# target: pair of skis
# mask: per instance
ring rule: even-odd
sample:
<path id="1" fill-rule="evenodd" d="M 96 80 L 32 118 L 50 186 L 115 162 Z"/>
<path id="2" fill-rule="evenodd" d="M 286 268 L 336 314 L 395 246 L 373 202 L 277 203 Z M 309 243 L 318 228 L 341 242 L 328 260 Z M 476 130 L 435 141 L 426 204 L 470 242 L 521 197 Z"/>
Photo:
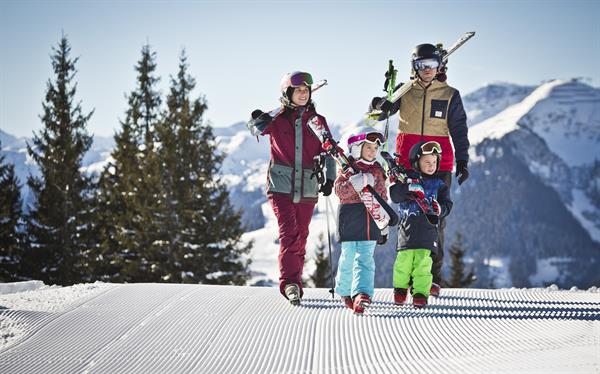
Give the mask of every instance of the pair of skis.
<path id="1" fill-rule="evenodd" d="M 444 77 L 444 78 L 439 80 L 445 81 L 445 73 L 447 67 L 448 57 L 475 35 L 475 32 L 467 32 L 460 38 L 447 50 L 443 48 L 441 43 L 437 45 L 441 52 L 441 64 L 439 68 L 439 74 Z M 392 92 L 388 91 L 387 100 L 393 103 L 395 103 L 403 96 L 411 90 L 412 84 L 407 83 L 402 85 L 396 90 Z M 378 109 L 374 109 L 367 114 L 367 117 L 377 119 L 382 113 L 382 111 Z M 390 60 L 390 68 L 393 72 L 392 62 Z"/>
<path id="2" fill-rule="evenodd" d="M 399 219 L 397 214 L 391 206 L 376 192 L 372 186 L 368 185 L 361 191 L 357 193 L 365 206 L 369 214 L 373 219 L 380 230 L 384 230 L 389 226 L 394 226 L 398 223 Z M 322 122 L 320 121 L 319 117 L 315 115 L 309 119 L 307 123 L 309 128 L 321 143 L 323 150 L 335 160 L 342 169 L 342 172 L 347 175 L 357 174 L 358 170 L 354 164 L 354 162 L 347 157 L 342 149 L 329 133 Z"/>

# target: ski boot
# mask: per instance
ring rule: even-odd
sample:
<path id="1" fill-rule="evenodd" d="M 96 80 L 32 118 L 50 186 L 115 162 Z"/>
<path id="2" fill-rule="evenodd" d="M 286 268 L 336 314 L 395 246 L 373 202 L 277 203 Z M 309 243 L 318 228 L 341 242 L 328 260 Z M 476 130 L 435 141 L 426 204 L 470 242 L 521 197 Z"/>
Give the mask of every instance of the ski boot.
<path id="1" fill-rule="evenodd" d="M 365 308 L 369 306 L 371 302 L 370 296 L 364 293 L 360 293 L 354 297 L 354 301 L 353 308 L 355 314 L 363 314 Z"/>
<path id="2" fill-rule="evenodd" d="M 434 297 L 438 297 L 440 293 L 441 287 L 440 285 L 436 283 L 432 283 L 431 287 L 430 288 L 430 295 Z"/>
<path id="3" fill-rule="evenodd" d="M 417 293 L 418 294 L 413 295 L 413 306 L 416 308 L 422 308 L 426 306 L 427 304 L 427 297 L 421 294 Z"/>
<path id="4" fill-rule="evenodd" d="M 285 294 L 289 301 L 292 305 L 296 306 L 300 305 L 300 290 L 297 284 L 293 283 L 291 283 L 286 285 L 284 290 Z"/>
<path id="5" fill-rule="evenodd" d="M 354 304 L 352 298 L 349 296 L 342 296 L 341 299 L 345 306 L 350 309 L 353 310 L 354 308 Z"/>
<path id="6" fill-rule="evenodd" d="M 405 302 L 407 297 L 408 291 L 406 288 L 394 288 L 394 303 L 397 305 L 403 305 Z"/>

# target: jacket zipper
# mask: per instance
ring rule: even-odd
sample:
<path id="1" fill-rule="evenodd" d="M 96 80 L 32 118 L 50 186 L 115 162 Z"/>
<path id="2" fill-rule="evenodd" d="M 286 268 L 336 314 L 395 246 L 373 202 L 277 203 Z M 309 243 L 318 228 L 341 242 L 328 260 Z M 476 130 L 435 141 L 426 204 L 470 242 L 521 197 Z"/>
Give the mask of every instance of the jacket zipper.
<path id="1" fill-rule="evenodd" d="M 370 240 L 370 223 L 369 214 L 367 210 L 366 214 L 367 224 L 367 240 Z"/>
<path id="2" fill-rule="evenodd" d="M 421 140 L 423 139 L 424 133 L 424 119 L 425 115 L 426 97 L 427 90 L 429 86 L 428 84 L 428 86 L 424 88 L 424 91 L 422 105 L 422 114 L 421 133 Z"/>

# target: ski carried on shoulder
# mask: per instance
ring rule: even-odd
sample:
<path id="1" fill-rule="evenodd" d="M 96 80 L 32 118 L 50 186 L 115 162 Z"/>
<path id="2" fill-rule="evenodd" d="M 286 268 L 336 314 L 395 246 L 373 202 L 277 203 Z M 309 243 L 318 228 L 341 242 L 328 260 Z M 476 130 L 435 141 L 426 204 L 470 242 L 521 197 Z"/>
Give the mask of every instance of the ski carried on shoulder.
<path id="1" fill-rule="evenodd" d="M 388 173 L 391 180 L 397 181 L 401 183 L 421 183 L 420 179 L 410 178 L 408 176 L 406 170 L 397 158 L 393 157 L 388 151 L 383 151 L 379 153 L 388 166 Z M 426 198 L 419 198 L 415 196 L 414 200 L 425 215 L 429 215 L 431 212 L 431 205 Z"/>
<path id="2" fill-rule="evenodd" d="M 447 68 L 448 57 L 459 48 L 475 35 L 475 32 L 467 32 L 458 39 L 451 47 L 447 49 L 443 49 L 442 44 L 438 43 L 437 47 L 440 49 L 442 62 L 439 68 L 439 72 L 445 76 L 445 72 Z M 403 96 L 411 90 L 412 84 L 409 82 L 402 85 L 390 95 L 388 94 L 387 100 L 393 103 L 395 103 Z M 368 113 L 367 112 L 367 117 L 377 119 L 382 112 L 380 109 L 375 109 Z"/>
<path id="3" fill-rule="evenodd" d="M 397 214 L 391 206 L 376 192 L 372 186 L 368 185 L 358 194 L 370 215 L 374 220 L 378 228 L 382 230 L 390 226 L 394 226 L 398 224 L 399 218 Z M 345 174 L 353 175 L 358 172 L 352 161 L 348 158 L 335 140 L 331 136 L 320 121 L 318 116 L 314 116 L 308 119 L 308 127 L 319 140 L 321 143 L 323 150 L 334 158 Z"/>

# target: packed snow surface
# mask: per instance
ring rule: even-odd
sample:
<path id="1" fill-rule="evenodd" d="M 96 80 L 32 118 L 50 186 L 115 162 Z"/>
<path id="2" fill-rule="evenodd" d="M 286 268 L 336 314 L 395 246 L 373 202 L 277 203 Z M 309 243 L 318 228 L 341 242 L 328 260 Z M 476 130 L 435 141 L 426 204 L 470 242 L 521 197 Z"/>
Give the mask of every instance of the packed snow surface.
<path id="1" fill-rule="evenodd" d="M 326 289 L 306 289 L 301 307 L 291 306 L 273 287 L 250 287 L 161 284 L 95 284 L 58 288 L 37 287 L 12 294 L 0 294 L 0 320 L 3 332 L 11 329 L 10 320 L 18 325 L 22 333 L 11 343 L 0 346 L 0 373 L 377 373 L 600 373 L 600 294 L 597 289 L 561 291 L 553 287 L 545 289 L 446 289 L 424 309 L 393 305 L 391 289 L 376 289 L 372 305 L 363 316 L 356 316 L 337 299 L 333 300 Z M 54 306 L 45 312 L 39 310 L 45 297 Z M 57 301 L 64 300 L 61 307 L 56 307 Z"/>

